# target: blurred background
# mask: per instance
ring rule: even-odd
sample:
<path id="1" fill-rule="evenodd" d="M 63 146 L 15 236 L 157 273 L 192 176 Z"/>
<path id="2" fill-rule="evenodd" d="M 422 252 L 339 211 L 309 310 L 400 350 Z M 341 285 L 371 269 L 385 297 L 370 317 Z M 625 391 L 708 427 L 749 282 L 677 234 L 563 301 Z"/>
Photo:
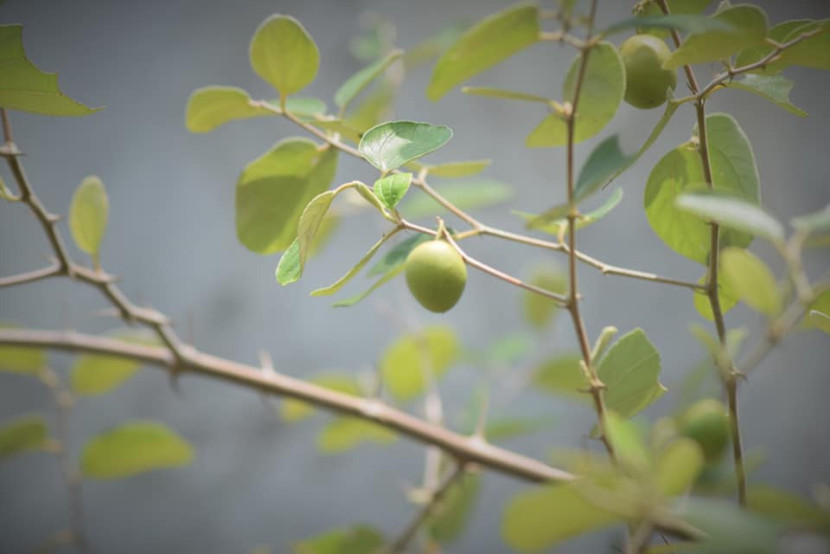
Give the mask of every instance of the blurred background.
<path id="1" fill-rule="evenodd" d="M 396 321 L 452 324 L 467 350 L 483 349 L 510 332 L 533 333 L 522 318 L 520 291 L 474 271 L 460 304 L 446 315 L 434 316 L 413 303 L 399 278 L 352 309 L 331 308 L 331 298 L 310 298 L 307 292 L 336 280 L 375 241 L 381 227 L 376 217 L 350 218 L 297 284 L 281 289 L 273 278 L 278 257 L 252 254 L 235 239 L 233 188 L 240 170 L 281 138 L 302 134 L 282 120 L 264 118 L 230 124 L 206 135 L 189 134 L 183 124 L 188 94 L 208 84 L 238 85 L 257 98 L 271 98 L 274 92 L 251 71 L 247 56 L 249 40 L 261 20 L 274 13 L 292 14 L 304 24 L 321 49 L 321 67 L 317 79 L 303 94 L 329 99 L 343 81 L 365 64 L 350 53 L 350 39 L 366 30 L 367 13 L 397 23 L 396 44 L 406 49 L 454 24 L 472 23 L 508 4 L 496 0 L 344 1 L 182 0 L 145 2 L 8 0 L 0 6 L 0 23 L 23 23 L 26 52 L 41 69 L 59 72 L 63 91 L 88 105 L 107 108 L 90 117 L 57 119 L 12 112 L 12 121 L 31 181 L 48 209 L 65 214 L 76 185 L 88 174 L 100 175 L 110 193 L 110 221 L 101 256 L 105 269 L 122 277 L 125 293 L 172 316 L 181 335 L 210 353 L 256 365 L 260 348 L 270 351 L 277 371 L 304 378 L 329 369 L 365 372 L 403 329 Z M 424 449 L 406 439 L 389 446 L 365 446 L 334 457 L 316 452 L 315 437 L 328 415 L 292 426 L 282 423 L 256 394 L 200 378 L 185 377 L 178 395 L 159 371 L 147 369 L 114 393 L 81 401 L 74 412 L 71 433 L 76 451 L 87 437 L 128 419 L 156 418 L 169 424 L 197 447 L 194 465 L 111 482 L 92 482 L 84 486 L 88 535 L 97 552 L 161 552 L 244 553 L 263 543 L 282 553 L 292 542 L 340 525 L 367 522 L 394 537 L 414 513 L 401 491 L 421 478 Z M 745 448 L 766 461 L 751 477 L 808 495 L 816 484 L 830 480 L 829 341 L 815 332 L 795 334 L 779 347 L 740 390 Z M 494 158 L 484 176 L 512 184 L 516 193 L 508 204 L 477 213 L 489 224 L 515 230 L 523 228 L 511 209 L 535 211 L 564 199 L 564 150 L 524 148 L 524 137 L 543 116 L 536 105 L 465 96 L 455 89 L 437 104 L 424 95 L 431 62 L 408 75 L 396 107 L 396 117 L 452 126 L 455 138 L 428 162 Z M 752 143 L 760 170 L 763 204 L 782 220 L 823 207 L 828 201 L 827 127 L 830 122 L 830 72 L 793 69 L 786 74 L 797 82 L 791 100 L 810 114 L 803 120 L 759 98 L 736 90 L 717 93 L 708 110 L 733 113 Z M 641 326 L 662 354 L 662 380 L 671 391 L 645 413 L 650 420 L 673 411 L 673 389 L 704 352 L 688 332 L 690 322 L 701 322 L 688 290 L 608 276 L 580 266 L 585 320 L 591 337 L 610 324 L 625 332 Z M 617 181 L 626 196 L 611 216 L 579 234 L 579 249 L 611 263 L 696 281 L 703 268 L 670 251 L 650 229 L 641 205 L 648 171 L 664 153 L 689 138 L 695 116 L 684 106 L 649 153 Z M 0 464 L 0 552 L 27 552 L 67 524 L 65 495 L 56 461 L 48 454 L 29 454 Z M 30 327 L 104 332 L 118 323 L 94 314 L 105 305 L 95 290 L 60 279 L 0 292 L 0 317 Z M 529 391 L 510 407 L 510 414 L 552 417 L 551 429 L 506 445 L 543 460 L 554 447 L 581 445 L 596 416 L 588 406 Z M 542 42 L 471 82 L 557 97 L 573 50 Z M 42 267 L 49 247 L 28 211 L 0 203 L 0 276 Z M 505 552 L 498 528 L 505 500 L 527 485 L 489 472 L 467 533 L 447 552 Z M 489 239 L 469 241 L 469 252 L 504 270 L 526 277 L 542 261 L 566 265 L 563 257 Z M 24 412 L 52 409 L 48 393 L 35 380 L 0 375 L 0 421 Z M 642 112 L 623 104 L 609 128 L 576 151 L 579 165 L 601 138 L 620 132 L 623 150 L 635 151 L 662 111 Z M 469 362 L 450 372 L 440 386 L 451 425 L 486 376 Z M 511 371 L 525 371 L 548 353 L 575 349 L 573 332 L 565 319 L 538 336 L 537 348 Z M 772 20 L 830 17 L 826 1 L 759 1 Z M 336 182 L 376 177 L 370 166 L 342 156 Z M 609 552 L 608 537 L 596 535 L 567 543 L 559 552 Z M 599 26 L 626 17 L 629 3 L 600 1 Z M 727 324 L 759 331 L 763 322 L 740 306 L 727 315 Z M 806 262 L 813 277 L 828 269 L 828 255 L 814 251 Z M 359 276 L 341 295 L 357 294 L 369 283 Z M 54 369 L 66 372 L 73 358 L 55 354 Z M 752 250 L 774 263 L 773 253 L 759 243 Z M 421 415 L 420 402 L 405 407 Z M 717 71 L 702 67 L 703 80 Z"/>

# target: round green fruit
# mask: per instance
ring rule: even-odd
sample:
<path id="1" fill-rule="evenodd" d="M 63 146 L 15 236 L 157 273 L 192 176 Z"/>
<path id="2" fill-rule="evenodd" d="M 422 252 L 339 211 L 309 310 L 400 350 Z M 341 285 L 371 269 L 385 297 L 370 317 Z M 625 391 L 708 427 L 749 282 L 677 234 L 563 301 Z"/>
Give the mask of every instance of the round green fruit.
<path id="1" fill-rule="evenodd" d="M 625 101 L 636 108 L 647 109 L 658 107 L 666 101 L 668 89 L 674 90 L 676 86 L 676 70 L 663 69 L 663 63 L 670 57 L 671 52 L 665 42 L 655 36 L 643 34 L 632 36 L 620 45 L 620 54 L 624 63 L 626 75 Z"/>
<path id="2" fill-rule="evenodd" d="M 409 254 L 405 266 L 405 275 L 408 286 L 412 294 L 419 303 L 428 310 L 439 313 L 445 312 L 452 308 L 459 300 L 465 287 L 467 276 L 466 265 L 457 251 L 448 243 L 442 240 L 432 240 L 419 245 Z"/>
<path id="3" fill-rule="evenodd" d="M 718 461 L 723 455 L 730 441 L 730 432 L 729 419 L 726 407 L 719 401 L 712 399 L 706 399 L 698 402 L 688 409 L 681 417 L 679 424 L 680 434 L 694 440 L 701 446 L 706 461 L 710 463 Z"/>

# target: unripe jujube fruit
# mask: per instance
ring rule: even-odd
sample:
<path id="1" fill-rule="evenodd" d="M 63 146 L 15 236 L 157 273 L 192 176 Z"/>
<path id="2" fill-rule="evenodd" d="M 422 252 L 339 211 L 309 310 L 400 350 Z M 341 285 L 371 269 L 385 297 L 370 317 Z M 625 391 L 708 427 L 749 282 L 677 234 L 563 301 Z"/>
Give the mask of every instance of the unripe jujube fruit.
<path id="1" fill-rule="evenodd" d="M 619 51 L 625 67 L 626 79 L 625 101 L 636 108 L 649 109 L 662 105 L 667 100 L 667 90 L 676 88 L 676 71 L 662 68 L 663 64 L 670 56 L 671 52 L 665 42 L 655 36 L 644 34 L 632 36 L 621 44 Z"/>
<path id="2" fill-rule="evenodd" d="M 719 401 L 712 399 L 706 399 L 698 402 L 689 408 L 681 417 L 679 424 L 680 434 L 694 440 L 701 446 L 706 462 L 716 462 L 721 458 L 730 442 L 730 426 L 726 407 Z"/>
<path id="3" fill-rule="evenodd" d="M 421 305 L 432 312 L 445 312 L 452 308 L 459 300 L 465 287 L 467 276 L 466 265 L 458 252 L 448 242 L 441 240 L 432 240 L 418 245 L 408 256 L 405 266 L 405 275 L 408 286 L 412 294 Z"/>

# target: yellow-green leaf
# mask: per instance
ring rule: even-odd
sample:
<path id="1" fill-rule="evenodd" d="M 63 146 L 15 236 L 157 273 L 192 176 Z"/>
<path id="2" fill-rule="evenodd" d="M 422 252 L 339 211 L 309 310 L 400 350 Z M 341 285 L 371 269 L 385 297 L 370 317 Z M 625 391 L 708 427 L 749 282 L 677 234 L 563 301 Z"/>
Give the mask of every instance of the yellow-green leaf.
<path id="1" fill-rule="evenodd" d="M 12 346 L 0 346 L 0 371 L 4 371 L 26 375 L 35 375 L 41 370 L 45 368 L 47 361 L 47 357 L 44 351 L 36 348 Z M 14 329 L 19 327 L 7 322 L 0 322 L 0 329 Z"/>
<path id="2" fill-rule="evenodd" d="M 21 453 L 34 450 L 39 450 L 43 448 L 48 439 L 48 428 L 43 415 L 25 415 L 3 423 L 0 427 L 0 460 Z"/>
<path id="3" fill-rule="evenodd" d="M 359 384 L 352 376 L 340 373 L 327 373 L 310 378 L 309 382 L 327 389 L 355 396 L 360 396 L 361 390 Z M 287 398 L 280 404 L 280 415 L 283 420 L 289 422 L 296 422 L 310 417 L 314 412 L 314 407 L 306 402 L 291 398 Z"/>
<path id="4" fill-rule="evenodd" d="M 583 372 L 580 366 L 581 356 L 575 353 L 562 354 L 542 361 L 534 370 L 532 380 L 533 385 L 543 391 L 579 399 L 587 399 L 588 384 L 584 377 Z"/>
<path id="5" fill-rule="evenodd" d="M 381 444 L 388 444 L 397 440 L 397 435 L 388 428 L 367 420 L 353 417 L 339 417 L 327 424 L 317 438 L 317 446 L 321 452 L 330 454 L 344 452 L 366 442 Z"/>
<path id="6" fill-rule="evenodd" d="M 292 554 L 364 554 L 376 552 L 382 547 L 385 541 L 382 535 L 373 528 L 361 525 L 357 525 L 352 527 L 332 529 L 323 533 L 296 543 L 292 545 L 291 550 Z"/>
<path id="7" fill-rule="evenodd" d="M 430 535 L 441 544 L 452 542 L 462 534 L 470 518 L 479 496 L 481 487 L 481 480 L 480 475 L 467 473 L 458 482 L 450 488 L 429 519 L 427 524 Z"/>
<path id="8" fill-rule="evenodd" d="M 109 207 L 107 194 L 102 182 L 97 176 L 89 176 L 84 179 L 76 190 L 71 202 L 69 213 L 69 227 L 74 240 L 79 249 L 97 259 L 99 255 L 100 245 L 105 233 L 107 224 Z"/>
<path id="9" fill-rule="evenodd" d="M 752 308 L 770 317 L 777 315 L 782 309 L 782 299 L 774 276 L 766 264 L 747 250 L 738 248 L 727 248 L 720 253 L 720 260 L 721 278 L 727 282 L 730 289 Z"/>
<path id="10" fill-rule="evenodd" d="M 420 395 L 426 388 L 430 373 L 434 379 L 439 378 L 459 356 L 459 346 L 454 331 L 446 326 L 433 326 L 425 328 L 422 332 L 403 335 L 390 345 L 384 352 L 380 361 L 380 368 L 383 378 L 383 385 L 398 401 L 409 401 Z"/>
<path id="11" fill-rule="evenodd" d="M 186 111 L 186 128 L 193 133 L 207 133 L 228 122 L 255 117 L 276 115 L 273 111 L 254 105 L 248 93 L 242 89 L 236 87 L 220 86 L 209 86 L 195 90 L 189 98 Z"/>
<path id="12" fill-rule="evenodd" d="M 554 300 L 529 291 L 522 291 L 522 311 L 526 321 L 534 328 L 541 329 L 549 324 L 560 307 L 559 303 Z M 567 275 L 556 267 L 545 265 L 534 269 L 528 281 L 531 284 L 557 294 L 565 294 L 568 289 Z"/>
<path id="13" fill-rule="evenodd" d="M 78 395 L 97 395 L 109 392 L 123 384 L 132 377 L 139 369 L 141 365 L 138 361 L 128 358 L 117 356 L 86 354 L 77 357 L 72 367 L 70 381 L 72 390 Z M 134 330 L 127 330 L 114 333 L 110 337 L 132 344 L 151 345 L 158 345 L 158 340 L 152 335 Z"/>
<path id="14" fill-rule="evenodd" d="M 336 91 L 334 99 L 335 104 L 343 110 L 376 78 L 380 75 L 391 65 L 403 56 L 403 50 L 397 49 L 389 53 L 385 57 L 362 69 L 352 76 Z"/>
<path id="15" fill-rule="evenodd" d="M 694 440 L 684 438 L 675 441 L 668 445 L 658 456 L 656 461 L 655 478 L 660 491 L 668 497 L 677 496 L 689 491 L 694 482 L 704 465 L 704 460 L 701 448 Z"/>
<path id="16" fill-rule="evenodd" d="M 317 73 L 319 65 L 319 50 L 305 28 L 295 18 L 284 15 L 273 15 L 264 21 L 255 32 L 250 45 L 249 54 L 251 64 L 255 72 L 278 91 L 281 96 L 287 96 L 300 91 L 313 81 Z"/>
<path id="17" fill-rule="evenodd" d="M 663 395 L 667 389 L 659 382 L 660 364 L 660 355 L 641 329 L 635 329 L 619 339 L 599 362 L 597 370 L 600 379 L 606 386 L 604 397 L 607 408 L 616 412 L 624 418 L 630 418 Z"/>

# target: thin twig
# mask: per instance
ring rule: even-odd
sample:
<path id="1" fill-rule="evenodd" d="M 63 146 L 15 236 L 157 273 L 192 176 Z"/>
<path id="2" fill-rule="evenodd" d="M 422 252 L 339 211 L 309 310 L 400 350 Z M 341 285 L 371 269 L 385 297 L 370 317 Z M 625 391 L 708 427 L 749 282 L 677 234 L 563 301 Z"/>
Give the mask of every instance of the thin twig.
<path id="1" fill-rule="evenodd" d="M 56 276 L 61 275 L 60 266 L 56 264 L 48 267 L 23 273 L 2 278 L 0 278 L 0 289 L 13 286 L 32 283 L 41 280 Z"/>

